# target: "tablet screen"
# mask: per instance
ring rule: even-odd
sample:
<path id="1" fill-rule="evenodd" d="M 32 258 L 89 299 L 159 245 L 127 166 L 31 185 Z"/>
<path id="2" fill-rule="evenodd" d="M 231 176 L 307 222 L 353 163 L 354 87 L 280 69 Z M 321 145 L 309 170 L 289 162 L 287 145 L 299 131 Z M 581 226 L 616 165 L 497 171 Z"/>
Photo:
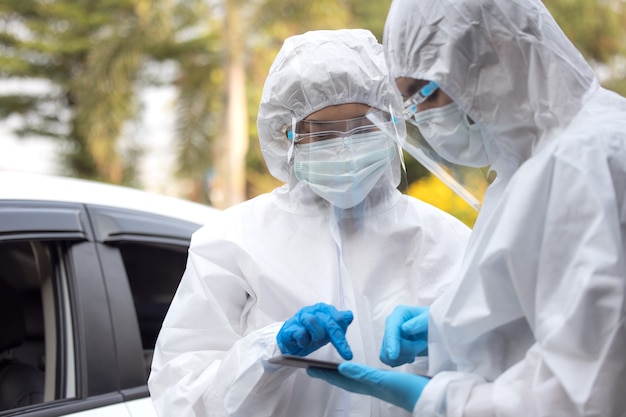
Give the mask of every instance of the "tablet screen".
<path id="1" fill-rule="evenodd" d="M 268 360 L 270 363 L 283 365 L 303 368 L 314 367 L 337 370 L 339 363 L 335 362 L 326 361 L 304 357 L 297 356 L 291 355 L 279 355 Z"/>

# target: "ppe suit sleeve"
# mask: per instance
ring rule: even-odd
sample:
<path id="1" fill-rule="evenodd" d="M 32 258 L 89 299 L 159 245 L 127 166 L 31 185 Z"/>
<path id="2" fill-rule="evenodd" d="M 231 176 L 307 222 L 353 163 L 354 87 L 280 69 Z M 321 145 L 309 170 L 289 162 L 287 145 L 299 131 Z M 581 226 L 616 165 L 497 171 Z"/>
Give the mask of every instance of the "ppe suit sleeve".
<path id="1" fill-rule="evenodd" d="M 288 367 L 280 367 L 267 363 L 267 359 L 279 353 L 274 339 L 283 322 L 269 324 L 247 334 L 244 328 L 247 303 L 253 296 L 237 265 L 239 247 L 235 243 L 213 237 L 215 230 L 208 232 L 206 227 L 195 233 L 189 252 L 187 267 L 163 324 L 157 341 L 149 383 L 150 392 L 158 416 L 205 416 L 272 415 L 271 409 L 279 399 L 277 395 L 271 396 L 294 370 Z M 249 401 L 255 404 L 255 413 L 245 410 Z M 263 397 L 263 401 L 258 400 L 259 395 Z"/>
<path id="2" fill-rule="evenodd" d="M 481 287 L 482 299 L 472 299 L 476 311 L 487 312 L 479 319 L 471 321 L 468 309 L 455 309 L 452 302 L 442 310 L 436 301 L 431 310 L 433 319 L 429 332 L 439 332 L 439 341 L 461 336 L 476 338 L 459 353 L 467 357 L 483 349 L 494 353 L 487 361 L 505 363 L 501 372 L 491 380 L 460 372 L 441 372 L 431 380 L 414 409 L 414 416 L 496 417 L 517 416 L 533 417 L 621 415 L 626 408 L 626 399 L 622 392 L 626 381 L 626 327 L 624 323 L 624 291 L 626 272 L 623 241 L 624 227 L 620 222 L 621 201 L 615 197 L 615 183 L 624 185 L 624 178 L 614 178 L 607 168 L 606 159 L 598 147 L 578 144 L 576 149 L 562 150 L 552 157 L 553 161 L 529 162 L 520 177 L 514 177 L 488 232 L 477 238 L 486 240 L 472 270 L 478 277 L 471 283 Z M 530 342 L 518 340 L 505 327 L 515 322 L 532 336 Z M 461 329 L 452 322 L 456 317 L 470 324 Z M 581 153 L 583 148 L 586 160 L 579 160 Z M 464 280 L 473 278 L 466 274 Z"/>

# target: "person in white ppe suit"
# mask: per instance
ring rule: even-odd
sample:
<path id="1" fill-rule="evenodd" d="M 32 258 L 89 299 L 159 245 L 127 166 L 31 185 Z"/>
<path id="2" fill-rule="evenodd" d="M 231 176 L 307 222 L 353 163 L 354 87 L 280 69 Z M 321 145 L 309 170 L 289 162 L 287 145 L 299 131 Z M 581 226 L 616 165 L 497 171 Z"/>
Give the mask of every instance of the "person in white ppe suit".
<path id="1" fill-rule="evenodd" d="M 407 100 L 408 121 L 417 125 L 426 140 L 449 161 L 478 166 L 488 163 L 498 176 L 487 191 L 460 270 L 460 281 L 428 308 L 401 306 L 388 318 L 380 359 L 391 365 L 410 362 L 417 352 L 410 347 L 418 333 L 428 344 L 430 379 L 401 372 L 383 371 L 356 364 L 340 365 L 338 374 L 310 372 L 350 391 L 374 395 L 413 411 L 413 416 L 527 416 L 626 416 L 626 334 L 625 315 L 626 257 L 626 99 L 601 87 L 594 73 L 539 0 L 393 0 L 385 28 L 384 45 L 391 76 Z M 415 149 L 406 137 L 406 150 Z"/>
<path id="2" fill-rule="evenodd" d="M 389 79 L 381 45 L 368 30 L 313 31 L 286 39 L 266 78 L 258 115 L 259 141 L 270 173 L 286 183 L 272 192 L 231 207 L 192 236 L 186 270 L 160 331 L 148 384 L 158 416 L 285 416 L 410 416 L 408 412 L 378 399 L 364 399 L 307 376 L 304 370 L 267 362 L 282 352 L 329 360 L 341 359 L 330 343 L 341 342 L 342 354 L 364 363 L 377 364 L 385 317 L 400 303 L 431 304 L 450 284 L 458 269 L 470 230 L 453 216 L 398 191 L 401 171 L 400 146 L 370 122 L 366 115 L 401 109 L 401 101 Z M 322 337 L 313 338 L 291 331 L 307 317 L 314 322 L 325 314 L 340 325 L 338 338 L 321 321 Z M 407 365 L 407 370 L 418 372 L 419 364 Z"/>

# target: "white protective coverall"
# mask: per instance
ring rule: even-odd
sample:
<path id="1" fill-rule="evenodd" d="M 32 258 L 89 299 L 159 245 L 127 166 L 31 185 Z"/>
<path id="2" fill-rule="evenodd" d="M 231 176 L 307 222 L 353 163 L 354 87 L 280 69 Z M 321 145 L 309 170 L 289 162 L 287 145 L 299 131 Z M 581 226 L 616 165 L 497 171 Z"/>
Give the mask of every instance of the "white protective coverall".
<path id="1" fill-rule="evenodd" d="M 384 38 L 385 51 L 392 78 L 403 77 L 435 81 L 481 128 L 497 178 L 487 192 L 462 265 L 461 282 L 432 305 L 429 332 L 430 373 L 438 373 L 425 388 L 414 410 L 414 416 L 499 416 L 626 416 L 626 331 L 624 323 L 626 216 L 626 99 L 601 87 L 590 67 L 560 29 L 539 0 L 394 0 L 387 20 Z"/>
<path id="2" fill-rule="evenodd" d="M 397 191 L 401 157 L 397 154 L 387 172 L 362 204 L 352 209 L 336 210 L 294 177 L 292 162 L 287 159 L 290 143 L 284 135 L 294 116 L 298 120 L 326 106 L 348 103 L 361 103 L 382 109 L 397 108 L 401 102 L 388 77 L 382 46 L 369 31 L 362 30 L 314 31 L 287 39 L 269 71 L 260 105 L 258 123 L 261 148 L 271 174 L 287 183 L 271 192 L 230 208 L 193 235 L 185 272 L 158 338 L 148 386 L 159 416 L 189 417 L 194 416 L 298 417 L 349 416 L 410 416 L 406 411 L 370 397 L 354 395 L 308 376 L 304 370 L 270 364 L 266 360 L 280 353 L 275 338 L 284 321 L 305 306 L 322 302 L 353 311 L 355 317 L 346 334 L 356 361 L 378 366 L 385 318 L 399 303 L 430 304 L 450 283 L 456 275 L 470 230 L 450 215 Z M 310 356 L 322 359 L 341 359 L 330 343 Z M 417 372 L 416 364 L 406 368 Z"/>

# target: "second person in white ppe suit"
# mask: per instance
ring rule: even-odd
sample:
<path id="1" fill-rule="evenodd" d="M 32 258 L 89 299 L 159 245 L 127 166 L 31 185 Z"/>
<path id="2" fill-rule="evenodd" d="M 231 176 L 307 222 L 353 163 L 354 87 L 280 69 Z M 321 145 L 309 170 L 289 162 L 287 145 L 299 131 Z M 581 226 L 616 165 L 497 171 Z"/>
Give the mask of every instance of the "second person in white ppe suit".
<path id="1" fill-rule="evenodd" d="M 414 329 L 427 336 L 431 380 L 402 372 L 382 371 L 353 364 L 341 365 L 340 375 L 317 375 L 353 391 L 379 396 L 413 410 L 414 416 L 485 417 L 560 417 L 589 416 L 618 417 L 626 415 L 626 182 L 626 99 L 601 87 L 594 73 L 539 0 L 394 0 L 386 23 L 384 44 L 392 78 L 406 98 L 410 119 L 444 158 L 466 165 L 490 165 L 497 176 L 487 192 L 460 270 L 460 281 L 428 308 L 402 306 L 390 316 L 380 358 L 390 365 L 413 361 L 409 354 Z M 438 87 L 438 95 L 432 88 L 422 89 L 433 81 Z M 409 140 L 401 139 L 408 150 L 414 149 Z"/>
<path id="2" fill-rule="evenodd" d="M 158 337 L 149 383 L 151 396 L 159 416 L 331 417 L 348 416 L 409 416 L 406 411 L 377 399 L 358 397 L 307 376 L 304 370 L 267 363 L 269 359 L 281 352 L 276 338 L 284 322 L 306 307 L 344 315 L 343 332 L 352 318 L 346 336 L 353 359 L 376 365 L 386 316 L 400 303 L 429 304 L 448 287 L 457 270 L 470 230 L 453 217 L 429 205 L 400 193 L 396 188 L 400 181 L 401 163 L 398 145 L 370 122 L 366 113 L 401 109 L 401 102 L 390 83 L 381 44 L 366 30 L 312 31 L 286 40 L 269 71 L 259 108 L 258 127 L 261 148 L 270 173 L 287 184 L 271 192 L 230 208 L 193 235 L 187 267 Z M 319 359 L 341 359 L 328 338 L 302 351 Z M 407 370 L 418 371 L 417 365 L 408 365 Z"/>

